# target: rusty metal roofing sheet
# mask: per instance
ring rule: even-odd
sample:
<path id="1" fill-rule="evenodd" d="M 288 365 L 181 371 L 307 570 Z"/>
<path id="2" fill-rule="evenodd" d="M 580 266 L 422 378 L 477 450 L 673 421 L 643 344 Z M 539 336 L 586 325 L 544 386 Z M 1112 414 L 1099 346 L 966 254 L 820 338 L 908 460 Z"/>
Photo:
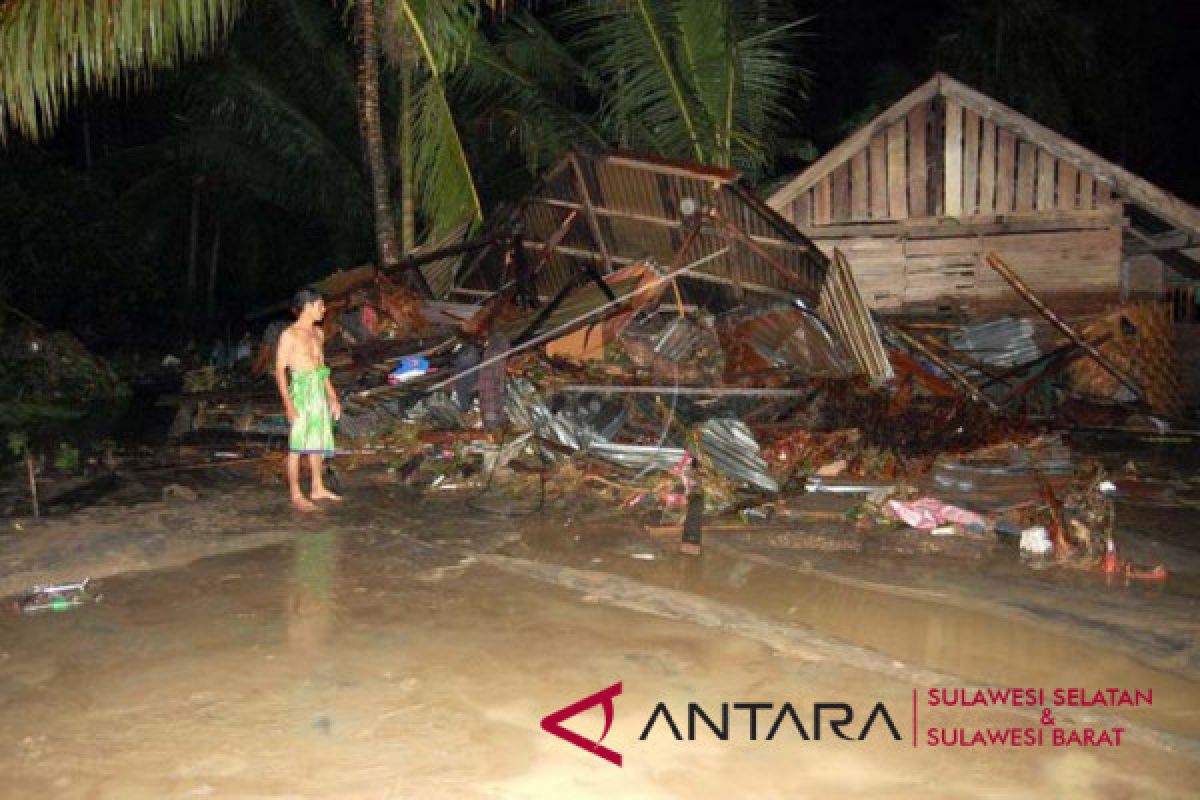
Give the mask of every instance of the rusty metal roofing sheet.
<path id="1" fill-rule="evenodd" d="M 691 271 L 682 281 L 783 298 L 798 296 L 815 306 L 828 262 L 812 243 L 740 184 L 737 172 L 691 164 L 625 154 L 601 154 L 578 150 L 564 157 L 514 210 L 507 212 L 493 227 L 521 227 L 529 257 L 537 270 L 537 291 L 547 298 L 575 279 L 588 263 L 604 274 L 636 262 L 650 262 L 662 269 L 689 267 Z M 497 243 L 479 258 L 476 270 L 464 277 L 466 288 L 495 290 L 510 277 L 505 274 L 503 243 Z"/>

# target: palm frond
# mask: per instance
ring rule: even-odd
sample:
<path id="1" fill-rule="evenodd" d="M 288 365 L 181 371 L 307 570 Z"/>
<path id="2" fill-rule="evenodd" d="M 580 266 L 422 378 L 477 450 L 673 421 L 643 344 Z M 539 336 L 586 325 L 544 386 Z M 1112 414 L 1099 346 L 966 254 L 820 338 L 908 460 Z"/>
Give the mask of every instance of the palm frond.
<path id="1" fill-rule="evenodd" d="M 582 3 L 563 3 L 554 18 L 566 31 L 571 48 L 583 54 L 584 62 L 601 76 L 606 86 L 602 111 L 606 126 L 614 131 L 637 132 L 627 143 L 632 147 L 709 162 L 712 146 L 706 135 L 707 129 L 697 117 L 698 104 L 679 58 L 680 36 L 677 13 L 680 0 L 606 0 Z"/>
<path id="2" fill-rule="evenodd" d="M 415 181 L 422 199 L 421 209 L 429 226 L 431 236 L 435 236 L 467 221 L 474 225 L 483 219 L 482 206 L 460 127 L 452 108 L 448 82 L 454 69 L 466 61 L 471 52 L 479 19 L 478 3 L 452 0 L 387 0 L 384 50 L 396 69 L 410 70 L 415 96 L 412 101 L 414 129 L 413 134 Z"/>
<path id="3" fill-rule="evenodd" d="M 527 169 L 536 174 L 571 147 L 583 141 L 601 149 L 608 145 L 604 135 L 586 115 L 577 112 L 572 108 L 573 93 L 577 90 L 578 82 L 563 79 L 562 73 L 570 69 L 567 53 L 558 53 L 561 69 L 555 69 L 546 61 L 531 75 L 507 57 L 510 50 L 505 44 L 493 45 L 480 36 L 473 47 L 471 60 L 455 73 L 452 84 L 455 103 L 463 112 L 463 117 L 472 120 L 473 138 L 488 143 L 499 141 L 506 150 L 519 152 Z M 531 54 L 530 43 L 523 42 L 516 48 L 522 60 Z M 576 65 L 576 75 L 583 67 Z"/>
<path id="4" fill-rule="evenodd" d="M 414 126 L 414 160 L 419 194 L 422 198 L 421 207 L 433 237 L 467 220 L 474 224 L 482 219 L 482 209 L 474 179 L 458 126 L 443 82 L 431 73 L 426 73 L 416 87 Z"/>
<path id="5" fill-rule="evenodd" d="M 324 119 L 311 117 L 289 97 L 285 87 L 277 85 L 270 76 L 243 62 L 234 61 L 230 66 L 211 78 L 216 96 L 213 103 L 203 110 L 197 122 L 211 130 L 220 129 L 239 136 L 248 144 L 271 154 L 273 158 L 289 165 L 288 171 L 306 191 L 315 187 L 318 178 L 332 193 L 342 195 L 344 205 L 351 206 L 357 200 L 366 201 L 357 155 L 331 136 Z"/>
<path id="6" fill-rule="evenodd" d="M 172 67 L 184 60 L 209 50 L 223 38 L 243 8 L 243 0 L 189 0 L 185 2 L 166 2 L 160 0 L 9 0 L 0 7 L 0 137 L 11 126 L 30 138 L 42 137 L 53 127 L 72 98 L 84 90 L 123 88 L 157 68 Z"/>
<path id="7" fill-rule="evenodd" d="M 733 23 L 737 38 L 733 49 L 732 68 L 735 79 L 730 91 L 729 119 L 730 164 L 750 174 L 759 174 L 770 165 L 788 131 L 795 126 L 794 108 L 797 99 L 807 99 L 811 76 L 799 63 L 803 28 L 812 18 L 795 19 L 789 7 L 780 3 L 762 3 L 757 9 L 733 8 Z"/>
<path id="8" fill-rule="evenodd" d="M 734 98 L 737 84 L 736 41 L 737 31 L 733 28 L 732 0 L 680 0 L 678 7 L 681 52 L 696 98 L 713 133 L 716 161 L 727 166 L 730 162 Z"/>

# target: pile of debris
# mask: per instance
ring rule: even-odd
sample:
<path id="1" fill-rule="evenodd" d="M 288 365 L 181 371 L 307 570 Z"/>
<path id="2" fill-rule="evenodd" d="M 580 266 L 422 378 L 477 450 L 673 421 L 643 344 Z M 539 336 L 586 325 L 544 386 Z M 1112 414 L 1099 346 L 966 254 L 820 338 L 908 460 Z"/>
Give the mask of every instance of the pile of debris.
<path id="1" fill-rule="evenodd" d="M 126 400 L 130 391 L 107 362 L 88 351 L 78 339 L 65 331 L 52 331 L 17 310 L 0 305 L 0 395 L 0 430 L 22 430 L 56 420 L 75 420 L 99 409 L 105 409 Z"/>
<path id="2" fill-rule="evenodd" d="M 1089 391 L 1107 394 L 1114 408 L 1170 415 L 1178 398 L 1158 357 L 1164 333 L 1152 308 L 1128 309 L 1077 329 L 1056 316 L 1012 276 L 1045 325 L 1013 318 L 968 325 L 884 321 L 868 310 L 840 253 L 831 260 L 744 188 L 734 172 L 650 159 L 575 152 L 553 169 L 520 205 L 499 215 L 483 236 L 414 253 L 391 275 L 368 266 L 336 274 L 317 286 L 326 294 L 328 358 L 346 410 L 338 434 L 351 463 L 382 462 L 393 480 L 424 489 L 475 488 L 489 509 L 513 514 L 540 510 L 549 487 L 562 494 L 620 505 L 654 528 L 679 532 L 684 549 L 695 552 L 701 530 L 725 520 L 742 527 L 773 518 L 796 494 L 833 493 L 861 496 L 853 515 L 860 530 L 898 522 L 936 534 L 1016 536 L 1029 556 L 1086 565 L 1114 562 L 1112 505 L 1104 476 L 1091 464 L 1075 464 L 1061 439 L 1043 433 Z M 235 391 L 194 392 L 182 398 L 175 434 L 224 428 L 241 436 L 282 437 L 287 428 L 269 377 Z M 268 372 L 273 341 L 269 333 L 262 341 L 256 369 Z M 1041 333 L 1046 325 L 1068 340 L 1046 349 Z"/>

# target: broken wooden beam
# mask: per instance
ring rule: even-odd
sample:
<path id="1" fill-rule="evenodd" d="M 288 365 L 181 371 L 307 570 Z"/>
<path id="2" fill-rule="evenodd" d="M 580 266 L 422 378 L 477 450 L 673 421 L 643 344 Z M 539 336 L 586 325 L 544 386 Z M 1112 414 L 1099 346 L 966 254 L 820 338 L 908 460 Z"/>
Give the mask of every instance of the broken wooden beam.
<path id="1" fill-rule="evenodd" d="M 1057 329 L 1071 340 L 1108 373 L 1132 392 L 1135 398 L 1140 401 L 1144 399 L 1144 392 L 1141 387 L 1103 355 L 1097 348 L 1069 324 L 1050 309 L 1035 294 L 996 253 L 990 253 L 986 258 L 986 263 L 1012 286 L 1015 291 Z"/>

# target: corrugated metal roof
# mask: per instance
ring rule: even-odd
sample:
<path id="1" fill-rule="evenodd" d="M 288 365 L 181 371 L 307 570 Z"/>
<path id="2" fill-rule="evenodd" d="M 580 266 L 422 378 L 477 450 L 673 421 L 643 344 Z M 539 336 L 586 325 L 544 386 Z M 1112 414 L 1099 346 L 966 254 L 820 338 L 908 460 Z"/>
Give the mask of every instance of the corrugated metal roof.
<path id="1" fill-rule="evenodd" d="M 718 319 L 718 329 L 727 357 L 727 379 L 742 373 L 788 366 L 808 375 L 825 375 L 842 376 L 852 374 L 853 370 L 823 323 L 813 314 L 793 305 L 781 305 L 772 308 L 733 312 Z"/>
<path id="2" fill-rule="evenodd" d="M 788 298 L 798 295 L 815 307 L 828 262 L 816 247 L 739 183 L 737 172 L 659 159 L 621 154 L 598 154 L 580 150 L 570 154 L 554 167 L 518 206 L 493 227 L 522 227 L 527 254 L 537 269 L 536 289 L 547 298 L 577 279 L 587 264 L 605 274 L 633 263 L 650 262 L 661 269 L 688 268 L 692 271 L 679 282 L 696 290 L 705 285 L 745 293 Z M 504 243 L 497 243 L 481 255 L 461 284 L 466 288 L 492 290 L 510 280 L 504 269 Z"/>

